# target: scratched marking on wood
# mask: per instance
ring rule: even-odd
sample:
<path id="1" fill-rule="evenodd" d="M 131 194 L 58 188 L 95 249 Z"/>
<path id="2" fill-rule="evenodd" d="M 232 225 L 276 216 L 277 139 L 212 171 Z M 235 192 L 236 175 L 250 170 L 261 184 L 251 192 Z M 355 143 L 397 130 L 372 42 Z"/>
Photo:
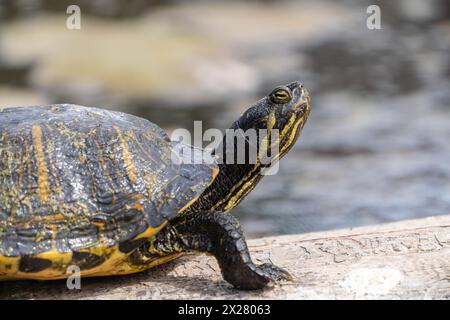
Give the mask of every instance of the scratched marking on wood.
<path id="1" fill-rule="evenodd" d="M 183 257 L 176 262 L 140 274 L 128 276 L 82 279 L 82 291 L 66 289 L 65 281 L 47 282 L 8 282 L 0 283 L 0 298 L 95 299 L 212 299 L 216 298 L 233 299 L 431 299 L 450 299 L 450 215 L 354 229 L 258 239 L 249 241 L 251 252 L 256 261 L 263 262 L 269 259 L 290 271 L 294 277 L 294 281 L 273 285 L 271 289 L 260 292 L 242 292 L 235 290 L 221 279 L 217 264 L 213 258 L 202 255 L 191 255 Z"/>

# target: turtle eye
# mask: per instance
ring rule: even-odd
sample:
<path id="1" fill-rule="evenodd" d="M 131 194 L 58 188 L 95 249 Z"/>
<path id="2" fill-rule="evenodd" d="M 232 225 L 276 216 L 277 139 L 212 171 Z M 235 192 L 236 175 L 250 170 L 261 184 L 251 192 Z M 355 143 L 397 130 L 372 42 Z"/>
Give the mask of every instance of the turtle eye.
<path id="1" fill-rule="evenodd" d="M 284 88 L 276 88 L 270 95 L 270 100 L 275 103 L 280 104 L 286 103 L 290 101 L 291 99 L 291 92 Z"/>

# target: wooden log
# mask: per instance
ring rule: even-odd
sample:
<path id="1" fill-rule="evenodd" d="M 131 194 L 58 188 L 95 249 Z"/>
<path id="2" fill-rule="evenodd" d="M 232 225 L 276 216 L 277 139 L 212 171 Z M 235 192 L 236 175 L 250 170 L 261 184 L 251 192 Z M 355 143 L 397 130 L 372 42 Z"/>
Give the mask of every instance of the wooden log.
<path id="1" fill-rule="evenodd" d="M 238 291 L 222 280 L 215 258 L 204 255 L 187 255 L 165 265 L 136 275 L 95 278 L 82 278 L 80 290 L 68 290 L 65 281 L 36 282 L 32 281 L 8 282 L 0 283 L 0 299 L 7 299 L 219 299 L 450 299 L 450 215 L 352 229 L 273 237 L 249 240 L 249 244 L 254 260 L 260 263 L 269 260 L 289 270 L 294 277 L 294 281 L 275 284 L 266 290 L 250 292 Z"/>

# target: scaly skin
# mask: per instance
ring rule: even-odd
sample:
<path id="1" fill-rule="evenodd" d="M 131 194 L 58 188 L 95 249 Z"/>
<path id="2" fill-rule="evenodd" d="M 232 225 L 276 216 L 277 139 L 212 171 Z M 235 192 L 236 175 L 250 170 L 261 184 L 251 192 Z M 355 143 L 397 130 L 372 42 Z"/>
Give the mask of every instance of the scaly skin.
<path id="1" fill-rule="evenodd" d="M 290 275 L 286 271 L 271 264 L 256 265 L 252 262 L 243 232 L 237 219 L 231 215 L 221 212 L 207 212 L 201 213 L 189 214 L 183 217 L 181 221 L 174 225 L 166 228 L 161 232 L 157 234 L 150 252 L 156 255 L 165 256 L 177 252 L 196 251 L 209 253 L 216 257 L 224 279 L 230 283 L 238 289 L 251 290 L 260 289 L 266 286 L 269 281 L 287 280 L 291 279 Z"/>

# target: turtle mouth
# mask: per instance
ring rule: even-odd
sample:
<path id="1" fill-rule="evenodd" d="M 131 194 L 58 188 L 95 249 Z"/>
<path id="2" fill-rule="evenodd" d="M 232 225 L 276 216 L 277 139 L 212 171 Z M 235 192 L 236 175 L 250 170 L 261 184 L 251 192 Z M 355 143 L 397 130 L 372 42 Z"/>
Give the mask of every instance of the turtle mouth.
<path id="1" fill-rule="evenodd" d="M 310 98 L 309 93 L 306 88 L 302 87 L 304 86 L 300 84 L 298 86 L 293 89 L 293 95 L 298 97 L 296 101 L 289 106 L 287 105 L 282 109 L 285 109 L 285 114 L 289 115 L 289 117 L 293 115 L 298 119 L 302 117 L 305 114 L 309 114 L 310 106 Z"/>
<path id="2" fill-rule="evenodd" d="M 294 105 L 291 109 L 291 113 L 293 116 L 294 114 L 297 119 L 305 118 L 303 117 L 308 117 L 311 108 L 310 105 L 310 100 L 309 96 L 305 96 L 305 97 L 302 96 L 299 100 L 297 104 Z"/>
<path id="3" fill-rule="evenodd" d="M 309 103 L 303 102 L 292 108 L 292 113 L 294 113 L 298 119 L 302 117 L 305 115 L 309 114 L 310 108 L 310 107 Z"/>

